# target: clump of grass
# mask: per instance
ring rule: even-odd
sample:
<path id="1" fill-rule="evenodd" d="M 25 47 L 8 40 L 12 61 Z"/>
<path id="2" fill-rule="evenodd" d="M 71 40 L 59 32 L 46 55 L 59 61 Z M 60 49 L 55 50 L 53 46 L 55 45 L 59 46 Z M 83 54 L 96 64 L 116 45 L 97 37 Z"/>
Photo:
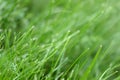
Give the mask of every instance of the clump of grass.
<path id="1" fill-rule="evenodd" d="M 11 1 L 5 0 L 0 2 L 0 79 L 3 80 L 55 80 L 96 80 L 120 80 L 120 65 L 119 63 L 120 59 L 119 55 L 120 49 L 119 51 L 120 45 L 119 47 L 120 41 L 119 43 L 120 38 L 119 37 L 120 33 L 119 32 L 120 27 L 119 18 L 120 20 L 119 9 L 120 1 L 116 2 L 112 0 L 107 1 L 103 1 L 99 0 L 98 1 L 92 0 L 93 1 L 83 0 L 67 0 L 69 1 L 61 0 L 60 1 L 54 0 L 49 1 L 47 0 L 42 1 L 37 0 L 31 1 L 26 0 L 22 1 L 18 0 L 13 0 Z M 38 3 L 45 4 L 43 5 L 38 5 Z"/>

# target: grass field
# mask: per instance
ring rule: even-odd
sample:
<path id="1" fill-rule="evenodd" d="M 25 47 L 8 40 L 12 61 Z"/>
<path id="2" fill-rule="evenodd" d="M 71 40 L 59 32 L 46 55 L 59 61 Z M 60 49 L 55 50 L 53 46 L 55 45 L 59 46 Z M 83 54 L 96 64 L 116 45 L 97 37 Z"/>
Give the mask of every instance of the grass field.
<path id="1" fill-rule="evenodd" d="M 0 0 L 0 80 L 120 80 L 120 0 Z"/>

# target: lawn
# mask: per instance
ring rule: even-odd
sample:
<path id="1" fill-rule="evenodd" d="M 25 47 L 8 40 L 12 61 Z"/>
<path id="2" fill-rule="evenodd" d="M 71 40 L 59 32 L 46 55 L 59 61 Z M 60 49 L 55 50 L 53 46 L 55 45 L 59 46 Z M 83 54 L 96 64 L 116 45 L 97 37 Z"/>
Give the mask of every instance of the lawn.
<path id="1" fill-rule="evenodd" d="M 0 0 L 0 80 L 120 80 L 120 0 Z"/>

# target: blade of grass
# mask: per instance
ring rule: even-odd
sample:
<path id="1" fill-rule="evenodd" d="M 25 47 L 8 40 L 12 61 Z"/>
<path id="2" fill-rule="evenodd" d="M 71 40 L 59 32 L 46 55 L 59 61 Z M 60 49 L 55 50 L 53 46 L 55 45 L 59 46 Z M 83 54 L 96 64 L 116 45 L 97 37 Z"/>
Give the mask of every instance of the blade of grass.
<path id="1" fill-rule="evenodd" d="M 79 56 L 73 63 L 66 71 L 62 77 L 64 77 L 69 71 L 78 61 L 80 58 L 81 58 L 88 52 L 89 48 L 88 49 L 84 51 L 84 52 L 79 55 Z"/>
<path id="2" fill-rule="evenodd" d="M 83 75 L 84 76 L 80 79 L 83 80 L 87 80 L 88 77 L 95 64 L 96 63 L 100 53 L 102 49 L 102 45 L 100 45 L 100 47 L 95 56 L 92 62 L 88 68 Z"/>
<path id="3" fill-rule="evenodd" d="M 102 79 L 102 80 L 106 80 L 117 73 L 119 72 L 117 71 L 116 71 L 112 73 L 108 76 Z"/>

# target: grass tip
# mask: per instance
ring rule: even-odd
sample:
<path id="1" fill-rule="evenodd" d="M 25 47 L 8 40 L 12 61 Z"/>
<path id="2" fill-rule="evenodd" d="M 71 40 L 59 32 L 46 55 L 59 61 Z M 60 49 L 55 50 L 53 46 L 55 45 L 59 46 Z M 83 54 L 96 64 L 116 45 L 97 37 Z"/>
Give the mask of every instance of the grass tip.
<path id="1" fill-rule="evenodd" d="M 104 46 L 100 45 L 100 49 L 101 48 Z"/>
<path id="2" fill-rule="evenodd" d="M 34 24 L 31 28 L 32 29 L 36 28 L 35 27 Z"/>
<path id="3" fill-rule="evenodd" d="M 115 71 L 115 73 L 118 73 L 120 71 Z"/>
<path id="4" fill-rule="evenodd" d="M 70 31 L 72 30 L 68 30 L 68 33 L 72 32 Z"/>
<path id="5" fill-rule="evenodd" d="M 78 33 L 80 33 L 80 30 L 77 30 Z"/>
<path id="6" fill-rule="evenodd" d="M 89 47 L 88 50 L 90 49 Z"/>

